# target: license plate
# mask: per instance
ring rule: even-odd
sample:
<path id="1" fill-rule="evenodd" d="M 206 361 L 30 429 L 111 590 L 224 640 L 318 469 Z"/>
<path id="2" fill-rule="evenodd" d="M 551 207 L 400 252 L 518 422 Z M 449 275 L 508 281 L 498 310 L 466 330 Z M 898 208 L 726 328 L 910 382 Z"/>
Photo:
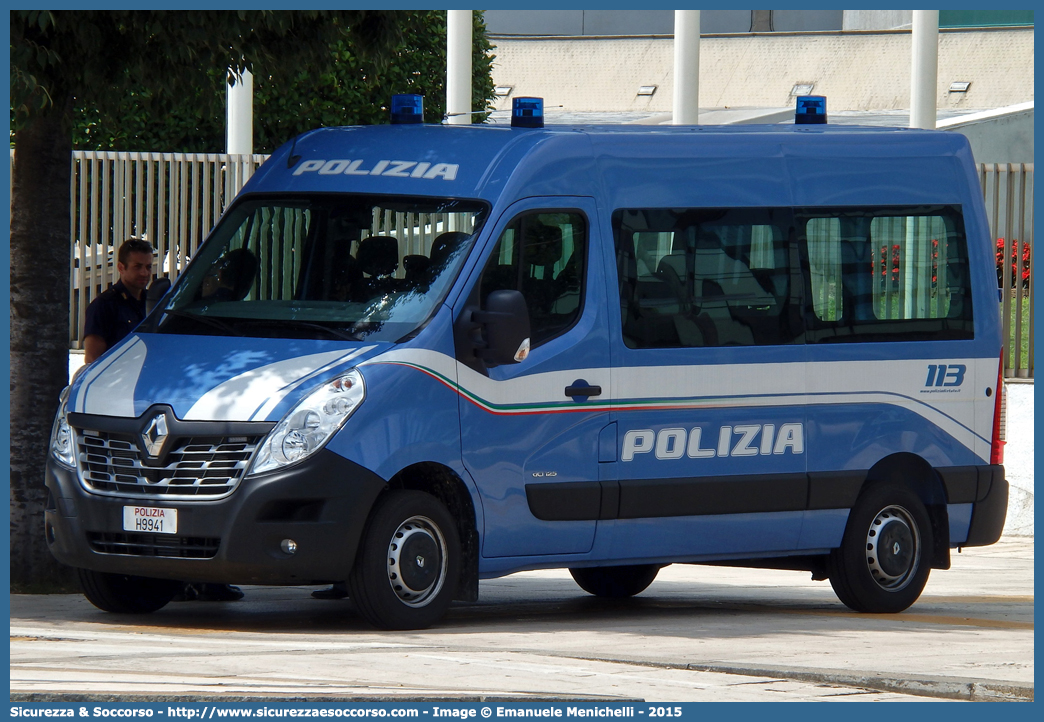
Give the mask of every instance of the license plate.
<path id="1" fill-rule="evenodd" d="M 177 509 L 135 506 L 123 506 L 123 529 L 127 531 L 151 533 L 173 534 L 177 533 Z"/>

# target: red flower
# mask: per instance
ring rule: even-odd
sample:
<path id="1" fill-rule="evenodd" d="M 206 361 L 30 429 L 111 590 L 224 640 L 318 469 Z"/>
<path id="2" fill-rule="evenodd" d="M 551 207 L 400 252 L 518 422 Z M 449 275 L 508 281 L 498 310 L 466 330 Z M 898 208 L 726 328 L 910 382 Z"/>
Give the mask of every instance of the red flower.
<path id="1" fill-rule="evenodd" d="M 899 272 L 901 253 L 901 246 L 896 244 L 891 247 L 891 283 L 899 283 Z M 880 273 L 883 279 L 888 277 L 888 247 L 883 245 L 880 249 Z"/>
<path id="2" fill-rule="evenodd" d="M 1021 288 L 1028 288 L 1032 269 L 1031 254 L 1031 246 L 1028 242 L 1022 244 L 1021 264 L 1019 257 L 1017 240 L 1013 238 L 1011 248 L 1011 288 L 1016 287 L 1021 279 Z M 1000 237 L 997 241 L 996 262 L 999 285 L 1003 285 L 1004 259 L 1004 239 Z"/>

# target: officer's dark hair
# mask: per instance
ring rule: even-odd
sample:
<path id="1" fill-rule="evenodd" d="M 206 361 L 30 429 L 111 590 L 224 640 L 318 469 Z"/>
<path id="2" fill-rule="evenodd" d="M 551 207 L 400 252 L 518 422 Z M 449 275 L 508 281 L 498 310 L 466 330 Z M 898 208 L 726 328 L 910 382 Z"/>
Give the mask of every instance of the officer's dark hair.
<path id="1" fill-rule="evenodd" d="M 130 238 L 123 242 L 118 250 L 117 259 L 120 264 L 127 265 L 130 253 L 134 253 L 139 252 L 154 255 L 154 250 L 150 243 L 144 240 L 136 238 Z"/>

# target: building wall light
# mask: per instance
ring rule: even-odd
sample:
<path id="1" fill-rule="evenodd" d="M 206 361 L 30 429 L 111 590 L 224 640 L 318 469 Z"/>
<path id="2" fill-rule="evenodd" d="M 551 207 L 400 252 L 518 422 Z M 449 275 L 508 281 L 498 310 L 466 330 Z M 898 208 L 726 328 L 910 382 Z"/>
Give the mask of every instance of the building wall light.
<path id="1" fill-rule="evenodd" d="M 971 83 L 964 81 L 955 81 L 950 84 L 949 88 L 949 92 L 963 93 L 968 91 Z"/>
<path id="2" fill-rule="evenodd" d="M 644 85 L 639 87 L 637 95 L 640 96 L 652 96 L 655 92 L 658 86 L 656 85 Z"/>

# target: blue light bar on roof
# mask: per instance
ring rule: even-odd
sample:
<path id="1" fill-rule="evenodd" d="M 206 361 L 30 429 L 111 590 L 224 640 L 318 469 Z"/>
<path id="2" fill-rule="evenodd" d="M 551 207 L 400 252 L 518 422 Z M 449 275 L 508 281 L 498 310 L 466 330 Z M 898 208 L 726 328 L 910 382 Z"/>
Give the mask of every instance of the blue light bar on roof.
<path id="1" fill-rule="evenodd" d="M 543 99 L 534 97 L 518 97 L 513 99 L 512 106 L 511 127 L 540 128 L 544 127 L 543 110 Z"/>
<path id="2" fill-rule="evenodd" d="M 798 96 L 797 101 L 795 120 L 795 124 L 827 124 L 826 100 L 825 96 Z"/>
<path id="3" fill-rule="evenodd" d="M 418 124 L 423 123 L 423 96 L 412 94 L 394 94 L 391 100 L 391 124 Z"/>

